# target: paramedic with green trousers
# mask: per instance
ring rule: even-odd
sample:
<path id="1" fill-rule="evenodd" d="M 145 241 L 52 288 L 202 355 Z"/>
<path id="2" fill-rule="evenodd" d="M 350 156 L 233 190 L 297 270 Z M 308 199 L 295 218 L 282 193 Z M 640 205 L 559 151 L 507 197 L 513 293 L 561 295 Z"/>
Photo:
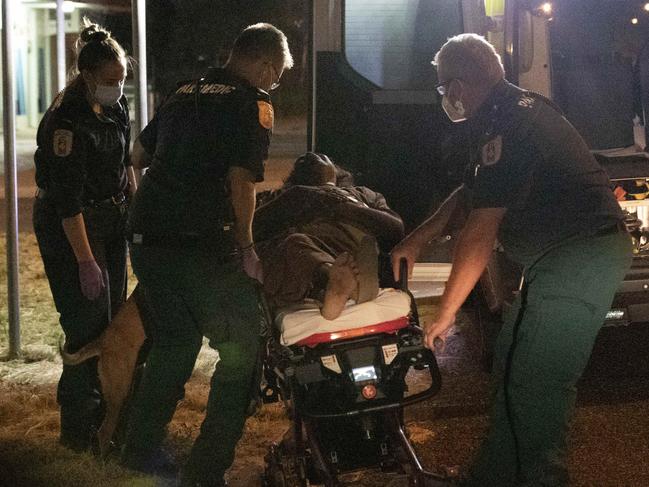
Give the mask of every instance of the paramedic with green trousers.
<path id="1" fill-rule="evenodd" d="M 451 121 L 471 124 L 477 135 L 464 186 L 471 199 L 471 211 L 456 244 L 452 270 L 441 302 L 439 314 L 426 330 L 426 343 L 431 349 L 450 332 L 457 312 L 483 272 L 497 239 L 511 258 L 524 267 L 524 284 L 497 340 L 494 362 L 494 401 L 489 432 L 465 482 L 471 487 L 544 486 L 568 486 L 566 459 L 568 425 L 575 406 L 576 384 L 586 365 L 596 337 L 618 287 L 631 262 L 631 243 L 623 225 L 623 214 L 610 189 L 607 176 L 597 164 L 576 129 L 546 100 L 506 82 L 499 55 L 480 35 L 464 34 L 449 39 L 435 56 L 443 107 Z M 410 270 L 422 246 L 439 230 L 439 215 L 433 215 L 392 251 L 396 275 L 400 258 L 407 258 Z M 444 203 L 437 213 L 448 214 L 444 207 L 454 204 L 455 195 Z"/>
<path id="2" fill-rule="evenodd" d="M 184 386 L 192 372 L 204 335 L 220 355 L 212 379 L 205 418 L 180 478 L 183 486 L 225 486 L 224 474 L 233 461 L 236 444 L 241 435 L 249 402 L 263 319 L 255 283 L 262 280 L 261 267 L 253 245 L 251 228 L 255 203 L 255 183 L 263 179 L 273 121 L 273 110 L 268 92 L 277 86 L 283 71 L 293 65 L 285 34 L 269 24 L 256 24 L 243 30 L 235 42 L 225 67 L 211 70 L 201 79 L 180 83 L 139 137 L 132 156 L 136 166 L 149 166 L 129 213 L 128 226 L 132 266 L 144 288 L 153 312 L 152 346 L 135 403 L 122 456 L 123 465 L 139 471 L 161 474 L 173 473 L 173 466 L 160 448 L 178 401 L 184 397 Z"/>

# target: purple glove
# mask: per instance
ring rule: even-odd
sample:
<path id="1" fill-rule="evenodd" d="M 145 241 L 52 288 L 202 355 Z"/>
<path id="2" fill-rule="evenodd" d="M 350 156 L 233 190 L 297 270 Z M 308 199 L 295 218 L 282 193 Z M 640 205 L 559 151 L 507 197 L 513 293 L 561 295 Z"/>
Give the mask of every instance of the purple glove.
<path id="1" fill-rule="evenodd" d="M 258 282 L 263 284 L 263 271 L 261 262 L 255 250 L 253 245 L 246 248 L 241 250 L 242 260 L 242 264 L 244 272 L 250 277 L 257 280 Z"/>
<path id="2" fill-rule="evenodd" d="M 94 260 L 90 261 L 78 262 L 80 286 L 82 293 L 88 300 L 94 300 L 98 298 L 105 287 L 103 277 L 102 271 Z"/>

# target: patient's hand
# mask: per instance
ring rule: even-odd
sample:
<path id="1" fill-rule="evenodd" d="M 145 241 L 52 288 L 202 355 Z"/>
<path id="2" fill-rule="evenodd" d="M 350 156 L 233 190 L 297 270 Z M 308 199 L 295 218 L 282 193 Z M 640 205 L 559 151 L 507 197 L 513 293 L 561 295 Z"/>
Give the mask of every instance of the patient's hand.
<path id="1" fill-rule="evenodd" d="M 253 246 L 251 246 L 241 251 L 242 257 L 242 264 L 244 272 L 250 277 L 254 279 L 263 284 L 263 270 L 261 262 Z"/>

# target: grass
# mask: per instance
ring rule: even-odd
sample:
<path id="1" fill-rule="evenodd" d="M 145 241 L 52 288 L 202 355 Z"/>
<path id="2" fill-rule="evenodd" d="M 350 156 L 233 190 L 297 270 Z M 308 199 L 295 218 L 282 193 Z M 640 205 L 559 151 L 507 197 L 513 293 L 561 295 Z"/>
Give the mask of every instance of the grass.
<path id="1" fill-rule="evenodd" d="M 19 237 L 20 251 L 20 316 L 22 352 L 21 359 L 0 362 L 0 486 L 57 487 L 137 487 L 160 486 L 159 478 L 136 475 L 118 466 L 114 461 L 98 462 L 92 455 L 73 453 L 58 445 L 58 406 L 56 402 L 56 386 L 61 368 L 58 346 L 62 334 L 34 234 L 22 232 Z M 194 375 L 187 385 L 185 398 L 180 403 L 173 420 L 169 426 L 168 447 L 177 459 L 182 462 L 199 430 L 206 406 L 210 375 L 218 354 L 205 346 L 199 357 Z M 248 421 L 243 440 L 238 448 L 238 465 L 231 471 L 231 477 L 240 479 L 239 485 L 256 485 L 262 468 L 262 459 L 270 443 L 280 435 L 288 425 L 282 408 L 276 405 L 265 407 Z M 0 355 L 6 355 L 8 348 L 8 332 L 7 309 L 4 303 L 0 309 Z M 7 296 L 6 264 L 2 262 L 0 269 L 0 295 Z M 0 255 L 6 255 L 4 235 L 0 241 Z M 129 277 L 129 289 L 134 288 L 135 280 L 131 273 Z"/>
<path id="2" fill-rule="evenodd" d="M 58 320 L 33 234 L 20 234 L 21 327 L 24 354 L 22 359 L 0 363 L 0 485 L 15 487 L 110 487 L 145 487 L 162 485 L 156 478 L 136 475 L 119 467 L 115 462 L 100 463 L 89 454 L 76 454 L 58 446 L 58 408 L 55 395 L 60 366 L 57 347 L 61 333 Z M 574 487 L 644 487 L 649 485 L 649 465 L 646 460 L 649 455 L 649 423 L 646 378 L 628 378 L 640 392 L 634 395 L 631 388 L 608 381 L 590 393 L 596 398 L 578 409 L 571 432 L 570 468 Z M 471 372 L 454 356 L 442 362 L 443 389 L 435 399 L 408 409 L 406 417 L 413 441 L 424 465 L 467 465 L 486 431 L 486 388 L 482 376 Z M 280 438 L 289 424 L 281 405 L 266 405 L 248 421 L 230 475 L 231 487 L 249 487 L 258 485 L 268 446 Z M 186 456 L 203 418 L 215 354 L 206 352 L 204 347 L 202 358 L 186 388 L 186 394 L 169 426 L 168 447 L 181 462 Z M 4 304 L 0 309 L 0 354 L 7 351 L 7 313 Z M 6 263 L 0 262 L 0 295 L 6 296 Z M 354 486 L 384 485 L 384 480 L 363 476 Z M 613 397 L 603 400 L 599 397 L 609 389 L 627 394 L 626 400 Z M 419 310 L 424 321 L 434 313 L 431 307 L 421 306 Z M 5 256 L 4 238 L 0 239 L 0 253 Z"/>
<path id="3" fill-rule="evenodd" d="M 58 314 L 54 306 L 47 279 L 43 267 L 35 237 L 32 233 L 19 233 L 19 269 L 21 340 L 24 348 L 26 360 L 55 359 L 57 346 L 62 333 L 58 323 Z M 6 355 L 8 348 L 8 312 L 6 306 L 1 306 L 0 311 L 0 356 Z M 0 295 L 7 296 L 7 272 L 4 260 L 0 268 Z M 6 256 L 5 242 L 4 235 L 0 243 L 0 251 L 2 256 Z"/>
<path id="4" fill-rule="evenodd" d="M 58 408 L 55 401 L 55 385 L 19 385 L 0 380 L 0 475 L 0 485 L 61 487 L 160 486 L 159 479 L 135 474 L 118 466 L 113 460 L 102 464 L 91 455 L 73 453 L 57 444 L 58 432 Z M 288 425 L 281 407 L 275 405 L 265 407 L 248 421 L 243 439 L 238 448 L 238 465 L 230 475 L 239 479 L 238 485 L 256 485 L 262 467 L 261 460 L 271 441 L 277 438 Z M 186 389 L 186 398 L 180 403 L 169 429 L 167 447 L 181 463 L 186 456 L 200 426 L 206 405 L 208 385 L 207 376 L 197 376 L 192 379 Z"/>

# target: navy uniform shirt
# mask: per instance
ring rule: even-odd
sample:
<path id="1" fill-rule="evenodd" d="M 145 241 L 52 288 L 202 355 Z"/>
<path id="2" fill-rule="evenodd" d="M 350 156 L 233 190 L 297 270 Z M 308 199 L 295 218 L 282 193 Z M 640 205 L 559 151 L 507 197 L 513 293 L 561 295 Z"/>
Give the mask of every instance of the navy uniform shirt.
<path id="1" fill-rule="evenodd" d="M 37 132 L 37 149 L 35 154 L 36 180 L 38 187 L 44 190 L 45 198 L 54 205 L 59 216 L 65 218 L 79 214 L 88 202 L 105 200 L 127 190 L 128 182 L 126 167 L 131 164 L 129 156 L 130 122 L 127 101 L 124 95 L 114 107 L 105 107 L 102 114 L 95 113 L 81 88 L 70 86 L 61 92 L 43 117 Z"/>
<path id="2" fill-rule="evenodd" d="M 503 80 L 497 86 L 474 119 L 481 128 L 481 136 L 475 148 L 473 163 L 468 171 L 466 184 L 472 191 L 472 208 L 507 208 L 500 230 L 499 240 L 511 258 L 523 265 L 529 265 L 551 248 L 570 238 L 592 235 L 599 230 L 614 225 L 623 220 L 623 213 L 611 190 L 608 176 L 595 160 L 584 141 L 573 126 L 544 98 L 525 91 Z"/>
<path id="3" fill-rule="evenodd" d="M 161 107 L 142 133 L 139 139 L 147 153 L 153 155 L 152 163 L 143 179 L 130 209 L 129 228 L 133 233 L 156 236 L 177 235 L 218 236 L 223 227 L 231 218 L 227 184 L 228 169 L 236 165 L 251 172 L 256 182 L 263 181 L 264 162 L 267 158 L 273 122 L 273 111 L 268 93 L 253 87 L 246 81 L 231 75 L 223 69 L 211 69 L 203 80 L 182 83 Z"/>

